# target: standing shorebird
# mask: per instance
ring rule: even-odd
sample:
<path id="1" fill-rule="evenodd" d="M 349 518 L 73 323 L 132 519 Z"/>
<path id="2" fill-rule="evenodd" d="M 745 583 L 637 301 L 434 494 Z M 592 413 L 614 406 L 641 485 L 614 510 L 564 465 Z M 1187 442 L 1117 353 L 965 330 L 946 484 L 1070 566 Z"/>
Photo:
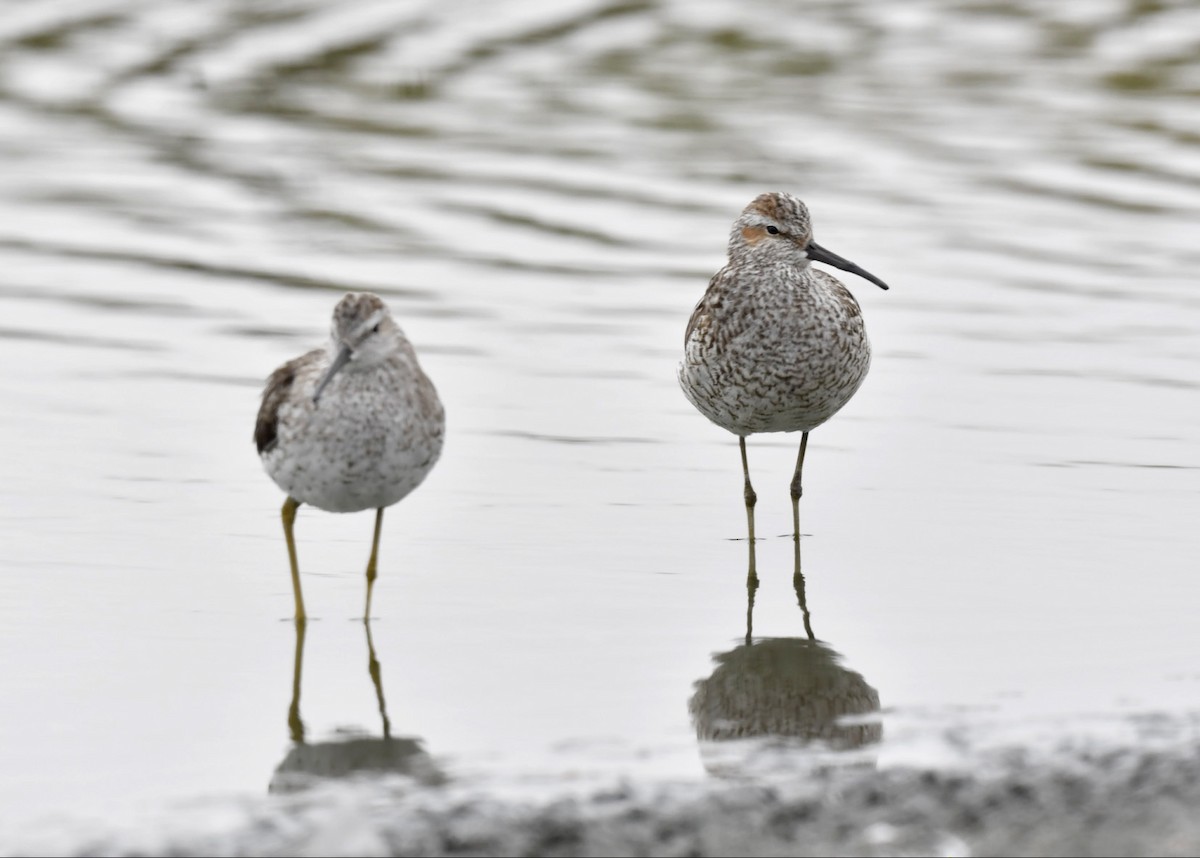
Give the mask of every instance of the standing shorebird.
<path id="1" fill-rule="evenodd" d="M 305 616 L 293 530 L 296 511 L 304 502 L 329 512 L 354 512 L 376 508 L 373 544 L 366 572 L 367 590 L 364 619 L 369 619 L 373 584 L 377 575 L 377 555 L 384 509 L 405 497 L 425 479 L 440 455 L 444 439 L 445 415 L 435 388 L 421 368 L 413 348 L 379 296 L 368 293 L 346 293 L 333 311 L 330 342 L 276 368 L 266 383 L 253 437 L 267 473 L 288 496 L 281 510 L 294 590 L 296 619 L 301 622 Z"/>
<path id="2" fill-rule="evenodd" d="M 868 371 L 871 354 L 859 304 L 838 279 L 811 266 L 812 261 L 824 262 L 860 276 L 887 290 L 885 282 L 813 241 L 809 214 L 802 201 L 786 193 L 765 193 L 754 199 L 734 222 L 728 244 L 728 264 L 715 274 L 691 317 L 685 333 L 685 354 L 677 375 L 685 395 L 706 418 L 739 437 L 750 548 L 749 583 L 756 584 L 753 511 L 757 498 L 750 481 L 745 437 L 758 432 L 803 432 L 791 489 L 797 562 L 799 558 L 799 504 L 802 469 L 809 432 L 832 417 L 856 392 Z"/>

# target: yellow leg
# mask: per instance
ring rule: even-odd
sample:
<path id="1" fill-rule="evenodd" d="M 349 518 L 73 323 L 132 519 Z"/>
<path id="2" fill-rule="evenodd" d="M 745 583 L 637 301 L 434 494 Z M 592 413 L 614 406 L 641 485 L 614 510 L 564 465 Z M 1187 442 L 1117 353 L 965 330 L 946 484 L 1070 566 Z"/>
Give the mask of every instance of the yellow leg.
<path id="1" fill-rule="evenodd" d="M 288 496 L 282 508 L 282 517 L 289 556 L 295 603 L 295 619 L 299 622 L 303 622 L 306 618 L 298 567 L 297 554 L 293 532 L 293 527 L 297 510 L 301 503 Z"/>
<path id="2" fill-rule="evenodd" d="M 367 586 L 366 605 L 364 615 L 364 621 L 369 621 L 373 587 L 377 574 L 377 559 L 384 508 L 377 508 L 377 515 L 374 530 L 372 550 L 366 572 Z"/>
<path id="3" fill-rule="evenodd" d="M 739 442 L 745 480 L 744 487 L 744 495 L 748 526 L 749 562 L 747 581 L 747 587 L 757 587 L 758 581 L 756 570 L 755 546 L 754 508 L 757 498 L 751 484 L 748 466 L 745 437 L 740 435 Z"/>

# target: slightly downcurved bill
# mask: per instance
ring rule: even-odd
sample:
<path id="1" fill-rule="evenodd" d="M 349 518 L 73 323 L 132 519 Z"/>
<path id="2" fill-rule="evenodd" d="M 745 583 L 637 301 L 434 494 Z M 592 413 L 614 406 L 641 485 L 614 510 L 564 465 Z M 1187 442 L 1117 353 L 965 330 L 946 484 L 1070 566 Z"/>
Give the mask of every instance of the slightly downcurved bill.
<path id="1" fill-rule="evenodd" d="M 857 275 L 871 282 L 885 290 L 889 289 L 888 285 L 880 279 L 854 263 L 824 248 L 814 241 L 810 241 L 806 248 L 808 259 L 832 265 L 840 269 Z"/>

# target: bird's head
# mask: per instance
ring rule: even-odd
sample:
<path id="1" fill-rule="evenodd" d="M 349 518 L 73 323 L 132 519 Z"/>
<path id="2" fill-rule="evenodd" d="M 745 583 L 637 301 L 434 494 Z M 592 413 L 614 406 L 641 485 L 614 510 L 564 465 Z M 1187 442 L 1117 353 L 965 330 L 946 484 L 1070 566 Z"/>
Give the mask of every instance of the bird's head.
<path id="1" fill-rule="evenodd" d="M 886 290 L 888 286 L 881 280 L 860 267 L 816 243 L 813 239 L 810 215 L 804 203 L 792 195 L 780 191 L 761 194 L 749 203 L 734 223 L 729 240 L 729 258 L 736 262 L 755 259 L 806 267 L 813 261 L 823 262 L 862 277 Z"/>

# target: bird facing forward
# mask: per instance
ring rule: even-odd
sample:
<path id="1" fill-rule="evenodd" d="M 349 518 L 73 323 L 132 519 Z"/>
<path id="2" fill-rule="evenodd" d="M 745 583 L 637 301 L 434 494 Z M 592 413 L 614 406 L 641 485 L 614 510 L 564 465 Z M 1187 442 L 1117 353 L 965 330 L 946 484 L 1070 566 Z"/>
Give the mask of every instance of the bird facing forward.
<path id="1" fill-rule="evenodd" d="M 404 498 L 426 478 L 441 454 L 445 427 L 444 411 L 434 386 L 422 370 L 411 345 L 379 296 L 368 293 L 347 293 L 334 308 L 330 342 L 278 367 L 266 383 L 253 437 L 268 476 L 287 494 L 282 513 L 294 591 L 296 621 L 306 619 L 292 526 L 299 506 L 306 503 L 329 512 L 352 512 L 377 509 L 372 548 L 366 572 L 367 590 L 364 619 L 369 619 L 384 509 Z"/>
<path id="2" fill-rule="evenodd" d="M 760 432 L 803 432 L 791 486 L 794 532 L 799 559 L 799 504 L 802 468 L 809 432 L 828 420 L 848 402 L 864 380 L 870 364 L 871 351 L 858 302 L 839 280 L 810 264 L 824 262 L 862 277 L 887 290 L 885 282 L 815 242 L 807 207 L 795 196 L 776 192 L 757 196 L 734 222 L 728 242 L 728 263 L 714 275 L 686 327 L 684 356 L 677 375 L 686 398 L 709 420 L 739 437 L 750 548 L 749 583 L 756 584 L 753 511 L 757 498 L 750 481 L 745 437 Z"/>

